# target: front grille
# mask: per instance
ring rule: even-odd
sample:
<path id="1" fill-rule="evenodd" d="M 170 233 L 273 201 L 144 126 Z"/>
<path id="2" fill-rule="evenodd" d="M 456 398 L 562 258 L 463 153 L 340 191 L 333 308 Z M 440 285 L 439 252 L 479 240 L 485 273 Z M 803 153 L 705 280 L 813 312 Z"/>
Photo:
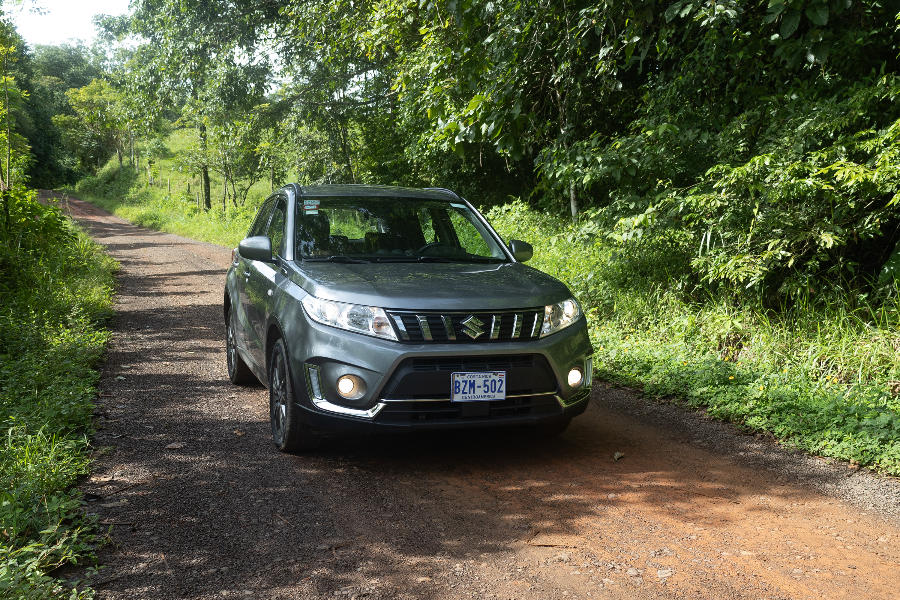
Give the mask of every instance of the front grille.
<path id="1" fill-rule="evenodd" d="M 485 419 L 544 414 L 558 414 L 561 409 L 553 394 L 538 395 L 510 398 L 500 401 L 468 402 L 452 402 L 448 401 L 432 402 L 388 402 L 375 420 L 382 422 L 416 422 L 453 421 L 471 419 Z"/>
<path id="2" fill-rule="evenodd" d="M 399 334 L 401 341 L 413 343 L 474 343 L 489 342 L 530 341 L 539 338 L 544 312 L 544 308 L 535 308 L 515 311 L 489 312 L 452 312 L 434 313 L 403 311 L 388 311 Z"/>

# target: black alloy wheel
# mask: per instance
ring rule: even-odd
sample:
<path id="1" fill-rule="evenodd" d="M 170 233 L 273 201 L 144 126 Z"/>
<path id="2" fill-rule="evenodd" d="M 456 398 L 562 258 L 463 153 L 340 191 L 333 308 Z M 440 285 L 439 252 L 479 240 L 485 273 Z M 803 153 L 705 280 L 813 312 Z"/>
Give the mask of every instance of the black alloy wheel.
<path id="1" fill-rule="evenodd" d="M 233 384 L 244 384 L 252 382 L 255 378 L 250 368 L 241 357 L 238 350 L 235 337 L 234 318 L 232 311 L 229 311 L 226 321 L 226 356 L 228 377 Z"/>
<path id="2" fill-rule="evenodd" d="M 273 442 L 278 450 L 287 453 L 292 453 L 315 449 L 321 441 L 321 437 L 314 434 L 306 424 L 301 421 L 299 408 L 294 403 L 295 398 L 290 376 L 288 355 L 283 340 L 278 339 L 271 352 L 269 375 L 270 415 Z"/>

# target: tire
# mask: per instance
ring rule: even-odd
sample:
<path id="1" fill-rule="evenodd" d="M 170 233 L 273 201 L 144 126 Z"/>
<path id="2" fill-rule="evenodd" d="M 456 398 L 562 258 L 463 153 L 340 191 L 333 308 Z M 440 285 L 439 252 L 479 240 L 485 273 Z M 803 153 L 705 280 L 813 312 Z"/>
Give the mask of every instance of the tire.
<path id="1" fill-rule="evenodd" d="M 283 340 L 279 339 L 274 345 L 269 362 L 270 417 L 273 441 L 279 452 L 294 453 L 316 449 L 321 441 L 321 436 L 313 434 L 308 425 L 300 420 L 300 411 L 295 402 L 295 397 L 290 375 L 288 354 Z"/>
<path id="2" fill-rule="evenodd" d="M 571 417 L 557 422 L 541 425 L 534 426 L 531 430 L 532 436 L 540 438 L 550 438 L 559 436 L 566 431 L 571 422 Z"/>
<path id="3" fill-rule="evenodd" d="M 227 369 L 229 380 L 234 384 L 238 385 L 250 383 L 256 379 L 253 373 L 249 367 L 241 357 L 238 350 L 235 338 L 234 329 L 234 317 L 230 310 L 226 320 L 226 353 Z"/>

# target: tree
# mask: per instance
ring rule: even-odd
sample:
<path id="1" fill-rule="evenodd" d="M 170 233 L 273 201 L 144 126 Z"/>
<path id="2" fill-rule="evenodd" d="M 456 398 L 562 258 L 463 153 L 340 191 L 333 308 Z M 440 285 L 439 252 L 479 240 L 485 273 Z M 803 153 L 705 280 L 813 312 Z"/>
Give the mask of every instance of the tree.
<path id="1" fill-rule="evenodd" d="M 261 94 L 268 74 L 267 56 L 254 54 L 257 27 L 261 27 L 265 18 L 276 18 L 279 12 L 275 3 L 254 3 L 247 0 L 228 2 L 221 0 L 137 0 L 133 5 L 133 15 L 124 25 L 128 32 L 145 37 L 148 41 L 144 55 L 144 66 L 159 75 L 167 92 L 165 98 L 171 105 L 187 109 L 183 115 L 198 127 L 200 171 L 206 209 L 211 208 L 208 138 L 209 117 L 212 113 L 238 109 L 248 101 L 241 93 L 250 90 Z M 251 23 L 230 20 L 228 15 L 245 10 L 244 15 Z M 111 31 L 123 27 L 123 23 L 107 22 Z"/>
<path id="2" fill-rule="evenodd" d="M 98 170 L 108 157 L 115 151 L 121 168 L 128 137 L 127 125 L 119 93 L 104 80 L 98 79 L 81 88 L 69 90 L 67 93 L 74 115 L 57 115 L 53 120 L 63 131 L 66 142 L 86 168 L 92 166 Z"/>

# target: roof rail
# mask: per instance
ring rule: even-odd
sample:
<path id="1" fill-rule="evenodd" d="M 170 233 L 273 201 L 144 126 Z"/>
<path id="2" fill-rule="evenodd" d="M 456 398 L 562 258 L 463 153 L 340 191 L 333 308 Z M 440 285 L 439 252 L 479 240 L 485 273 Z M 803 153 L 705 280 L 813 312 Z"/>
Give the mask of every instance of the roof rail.
<path id="1" fill-rule="evenodd" d="M 461 197 L 457 194 L 451 190 L 445 188 L 437 187 L 432 187 L 428 188 L 422 188 L 428 191 L 435 191 L 446 192 L 456 197 L 461 199 Z"/>

